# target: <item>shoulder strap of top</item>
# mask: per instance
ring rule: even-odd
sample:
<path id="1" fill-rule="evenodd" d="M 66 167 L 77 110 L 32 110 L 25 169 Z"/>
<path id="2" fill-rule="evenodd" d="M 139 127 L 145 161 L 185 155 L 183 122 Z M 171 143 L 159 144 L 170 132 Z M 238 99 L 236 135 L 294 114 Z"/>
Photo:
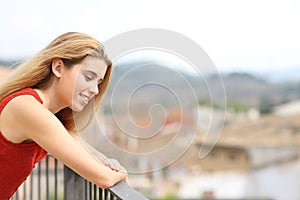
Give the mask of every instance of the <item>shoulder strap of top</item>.
<path id="1" fill-rule="evenodd" d="M 2 100 L 0 103 L 0 114 L 4 108 L 9 101 L 18 96 L 25 95 L 31 95 L 35 97 L 40 103 L 44 103 L 43 102 L 38 94 L 34 89 L 30 88 L 25 88 L 23 89 L 11 94 L 4 98 Z"/>

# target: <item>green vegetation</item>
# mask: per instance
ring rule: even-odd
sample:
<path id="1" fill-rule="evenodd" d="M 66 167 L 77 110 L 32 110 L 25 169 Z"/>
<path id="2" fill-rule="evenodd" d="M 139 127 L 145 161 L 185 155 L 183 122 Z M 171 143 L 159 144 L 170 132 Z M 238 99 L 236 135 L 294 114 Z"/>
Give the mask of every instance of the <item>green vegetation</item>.
<path id="1" fill-rule="evenodd" d="M 201 106 L 205 106 L 210 107 L 211 106 L 211 102 L 210 99 L 202 99 L 198 101 L 198 104 Z"/>
<path id="2" fill-rule="evenodd" d="M 221 106 L 217 104 L 212 104 L 211 100 L 209 99 L 202 99 L 198 100 L 198 105 L 207 107 L 211 107 L 212 105 L 212 107 L 217 109 L 221 109 Z"/>
<path id="3" fill-rule="evenodd" d="M 60 200 L 64 200 L 64 197 L 61 195 L 59 195 L 56 199 L 55 196 L 52 192 L 49 197 L 49 200 L 56 200 L 54 199 Z"/>
<path id="4" fill-rule="evenodd" d="M 260 104 L 260 108 L 258 109 L 260 109 L 260 113 L 263 115 L 264 115 L 268 114 L 272 112 L 272 109 L 273 105 L 272 104 L 267 102 L 264 102 Z"/>
<path id="5" fill-rule="evenodd" d="M 227 102 L 226 110 L 227 108 L 227 110 L 231 110 L 238 113 L 245 112 L 247 112 L 249 108 L 247 106 L 242 103 L 241 103 L 234 101 L 231 101 Z M 220 108 L 220 106 L 215 104 L 213 105 L 212 105 L 210 100 L 208 99 L 202 99 L 198 101 L 198 104 L 201 106 L 205 106 L 210 107 L 212 106 L 214 108 Z"/>
<path id="6" fill-rule="evenodd" d="M 159 200 L 178 200 L 178 198 L 174 193 L 170 193 L 168 194 L 167 194 L 162 198 Z"/>
<path id="7" fill-rule="evenodd" d="M 247 112 L 248 108 L 248 107 L 241 103 L 232 101 L 229 101 L 227 104 L 227 108 L 228 110 L 232 110 L 237 113 L 242 113 Z"/>

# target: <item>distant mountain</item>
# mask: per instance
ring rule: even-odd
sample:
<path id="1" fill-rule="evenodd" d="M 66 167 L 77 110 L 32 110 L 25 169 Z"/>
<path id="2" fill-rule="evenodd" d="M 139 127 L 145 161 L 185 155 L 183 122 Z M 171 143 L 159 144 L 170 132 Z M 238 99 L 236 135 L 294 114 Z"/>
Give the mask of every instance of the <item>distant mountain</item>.
<path id="1" fill-rule="evenodd" d="M 127 63 L 115 66 L 111 82 L 104 103 L 107 107 L 111 106 L 111 98 L 113 98 L 113 104 L 122 106 L 125 103 L 140 107 L 157 103 L 166 106 L 171 106 L 178 105 L 178 101 L 183 104 L 189 105 L 195 97 L 200 101 L 209 99 L 212 95 L 217 103 L 224 101 L 223 92 L 225 87 L 226 99 L 227 102 L 236 102 L 244 105 L 248 107 L 260 107 L 264 105 L 272 106 L 297 99 L 300 99 L 300 68 L 295 68 L 279 71 L 275 71 L 261 74 L 239 73 L 230 73 L 203 75 L 202 77 L 196 76 L 169 68 L 153 64 L 141 63 Z M 8 61 L 0 61 L 0 65 L 8 66 L 20 62 L 20 60 Z"/>
<path id="2" fill-rule="evenodd" d="M 112 98 L 119 98 L 112 100 L 117 104 L 123 105 L 124 101 L 127 102 L 129 98 L 137 104 L 146 104 L 149 102 L 167 104 L 176 104 L 176 97 L 170 94 L 174 91 L 178 97 L 185 97 L 189 99 L 195 98 L 191 94 L 191 85 L 199 101 L 209 99 L 211 95 L 219 102 L 224 101 L 222 94 L 223 90 L 222 79 L 225 89 L 227 102 L 236 102 L 249 107 L 255 107 L 259 108 L 263 105 L 272 106 L 300 98 L 300 80 L 287 80 L 279 82 L 271 81 L 266 77 L 253 75 L 248 73 L 239 73 L 213 74 L 200 77 L 193 76 L 187 73 L 180 72 L 176 73 L 171 69 L 165 68 L 155 65 L 150 65 L 134 68 L 135 64 L 124 65 L 116 66 L 108 93 L 110 103 Z M 161 83 L 161 85 L 155 85 L 154 82 Z M 154 84 L 142 85 L 148 82 Z M 163 84 L 166 88 L 162 88 Z M 115 95 L 111 96 L 112 92 Z M 189 103 L 184 101 L 183 103 Z"/>
<path id="3" fill-rule="evenodd" d="M 282 70 L 276 70 L 264 73 L 264 75 L 266 78 L 268 80 L 272 82 L 278 82 L 295 81 L 300 81 L 300 66 L 296 66 L 298 67 L 287 68 Z"/>
<path id="4" fill-rule="evenodd" d="M 300 84 L 300 81 L 292 81 L 276 82 L 272 82 L 250 74 L 243 74 L 235 73 L 231 74 L 223 75 L 223 79 L 225 84 L 227 97 L 229 101 L 233 101 L 240 102 L 248 106 L 255 106 L 257 107 L 264 103 L 269 103 L 267 104 L 275 105 L 300 98 L 300 92 L 299 88 Z"/>
<path id="5" fill-rule="evenodd" d="M 9 60 L 1 60 L 0 58 L 0 65 L 6 67 L 11 67 L 9 68 L 13 67 L 16 67 L 22 60 L 23 59 Z"/>

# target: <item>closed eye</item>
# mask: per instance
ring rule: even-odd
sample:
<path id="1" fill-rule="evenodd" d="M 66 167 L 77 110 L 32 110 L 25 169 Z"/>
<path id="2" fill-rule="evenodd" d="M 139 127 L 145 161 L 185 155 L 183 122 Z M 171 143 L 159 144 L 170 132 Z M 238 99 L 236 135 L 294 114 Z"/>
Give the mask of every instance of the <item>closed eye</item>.
<path id="1" fill-rule="evenodd" d="M 85 70 L 84 77 L 86 81 L 91 81 L 96 80 L 98 76 L 97 73 L 94 72 L 90 70 Z M 99 78 L 99 80 L 97 80 L 98 85 L 102 83 L 104 80 L 104 78 Z"/>
<path id="2" fill-rule="evenodd" d="M 93 80 L 93 77 L 88 75 L 85 75 L 85 79 L 86 81 L 90 81 Z"/>

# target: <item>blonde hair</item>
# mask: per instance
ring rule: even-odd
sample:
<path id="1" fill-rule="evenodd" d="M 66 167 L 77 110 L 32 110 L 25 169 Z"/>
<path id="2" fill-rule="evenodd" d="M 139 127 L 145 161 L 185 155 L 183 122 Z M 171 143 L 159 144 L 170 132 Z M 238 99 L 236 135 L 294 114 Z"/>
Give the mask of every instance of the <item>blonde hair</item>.
<path id="1" fill-rule="evenodd" d="M 94 38 L 84 33 L 73 32 L 69 32 L 60 36 L 55 39 L 43 49 L 30 59 L 26 61 L 16 68 L 4 82 L 0 86 L 0 101 L 6 96 L 24 88 L 30 87 L 32 88 L 45 89 L 50 86 L 52 74 L 51 65 L 53 61 L 58 58 L 62 59 L 65 65 L 70 68 L 75 64 L 81 63 L 86 56 L 90 56 L 102 59 L 107 63 L 107 70 L 103 81 L 98 85 L 99 93 L 95 96 L 94 101 L 92 101 L 79 113 L 75 113 L 69 108 L 65 108 L 55 114 L 68 131 L 77 131 L 87 126 L 91 120 L 93 114 L 91 109 L 93 108 L 92 104 L 95 105 L 96 110 L 98 108 L 102 97 L 106 90 L 111 76 L 112 68 L 112 63 L 105 52 L 102 44 Z M 84 119 L 85 123 L 82 127 L 75 126 L 75 119 Z"/>

